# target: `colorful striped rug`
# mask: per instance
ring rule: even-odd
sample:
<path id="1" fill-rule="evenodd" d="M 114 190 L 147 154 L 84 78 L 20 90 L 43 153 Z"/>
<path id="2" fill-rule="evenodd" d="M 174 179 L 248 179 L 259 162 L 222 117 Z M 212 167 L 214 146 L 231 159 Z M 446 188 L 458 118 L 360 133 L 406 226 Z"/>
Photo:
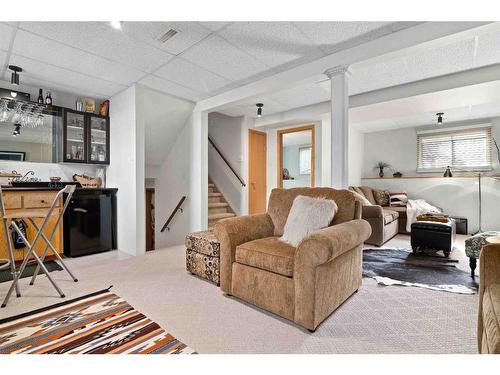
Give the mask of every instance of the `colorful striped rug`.
<path id="1" fill-rule="evenodd" d="M 157 324 L 135 309 L 124 300 L 107 289 L 45 308 L 6 319 L 0 320 L 0 354 L 14 353 L 57 354 L 67 353 L 74 354 L 110 354 L 114 353 L 161 354 L 194 354 L 193 350 L 166 332 Z"/>

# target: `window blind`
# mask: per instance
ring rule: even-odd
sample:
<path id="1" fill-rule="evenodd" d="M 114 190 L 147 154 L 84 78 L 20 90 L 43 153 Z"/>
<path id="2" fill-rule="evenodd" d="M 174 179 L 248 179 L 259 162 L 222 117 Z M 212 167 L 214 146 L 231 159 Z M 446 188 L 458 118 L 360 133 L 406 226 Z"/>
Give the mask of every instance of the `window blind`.
<path id="1" fill-rule="evenodd" d="M 303 175 L 306 174 L 311 174 L 311 158 L 312 148 L 310 147 L 306 147 L 304 148 L 300 148 L 299 151 L 299 174 Z"/>
<path id="2" fill-rule="evenodd" d="M 427 171 L 442 170 L 448 166 L 466 170 L 491 170 L 492 166 L 492 139 L 491 128 L 481 128 L 437 133 L 417 134 L 417 170 L 423 172 Z"/>

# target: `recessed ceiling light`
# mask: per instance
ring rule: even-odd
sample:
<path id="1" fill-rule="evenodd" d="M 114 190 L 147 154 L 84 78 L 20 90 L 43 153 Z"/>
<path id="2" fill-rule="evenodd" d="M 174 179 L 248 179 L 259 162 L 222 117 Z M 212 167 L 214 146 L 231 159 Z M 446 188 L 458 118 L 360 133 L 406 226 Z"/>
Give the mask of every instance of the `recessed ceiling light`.
<path id="1" fill-rule="evenodd" d="M 115 29 L 120 30 L 122 29 L 123 21 L 110 21 L 110 25 Z"/>
<path id="2" fill-rule="evenodd" d="M 442 112 L 438 112 L 440 113 L 436 113 L 437 119 L 437 125 L 442 125 L 443 123 L 443 117 L 444 113 Z"/>

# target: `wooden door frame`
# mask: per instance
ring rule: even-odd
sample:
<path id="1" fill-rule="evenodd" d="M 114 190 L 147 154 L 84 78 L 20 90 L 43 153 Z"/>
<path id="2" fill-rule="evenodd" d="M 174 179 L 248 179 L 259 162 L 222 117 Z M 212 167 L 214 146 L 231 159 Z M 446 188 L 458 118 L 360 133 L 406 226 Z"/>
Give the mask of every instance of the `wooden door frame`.
<path id="1" fill-rule="evenodd" d="M 247 210 L 249 215 L 250 213 L 250 196 L 251 192 L 250 187 L 251 189 L 250 172 L 250 164 L 251 160 L 250 147 L 250 139 L 251 133 L 255 133 L 257 134 L 264 135 L 266 140 L 266 178 L 264 182 L 265 198 L 266 200 L 265 205 L 267 205 L 267 149 L 267 133 L 262 131 L 260 131 L 253 129 L 248 129 L 247 144 L 248 144 L 247 157 L 248 158 L 247 167 L 248 188 L 247 195 Z"/>
<path id="2" fill-rule="evenodd" d="M 315 124 L 310 124 L 312 125 L 308 125 L 291 128 L 283 129 L 277 131 L 277 154 L 278 162 L 277 167 L 278 187 L 283 189 L 283 172 L 282 174 L 283 166 L 283 135 L 285 134 L 299 132 L 309 130 L 311 131 L 311 177 L 310 186 L 313 187 L 315 186 Z"/>

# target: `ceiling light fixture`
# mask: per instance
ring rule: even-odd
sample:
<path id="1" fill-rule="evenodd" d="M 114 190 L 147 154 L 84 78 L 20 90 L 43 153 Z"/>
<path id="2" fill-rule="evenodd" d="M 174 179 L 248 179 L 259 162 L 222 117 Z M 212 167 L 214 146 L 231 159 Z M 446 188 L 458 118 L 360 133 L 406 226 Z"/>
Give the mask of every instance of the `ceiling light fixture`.
<path id="1" fill-rule="evenodd" d="M 438 112 L 440 113 L 436 113 L 437 119 L 437 125 L 442 125 L 443 123 L 443 117 L 444 113 L 442 112 Z"/>
<path id="2" fill-rule="evenodd" d="M 265 105 L 262 103 L 257 103 L 256 105 L 258 109 L 257 110 L 257 117 L 262 117 L 262 107 Z"/>
<path id="3" fill-rule="evenodd" d="M 19 73 L 22 72 L 22 68 L 19 67 L 14 65 L 9 65 L 8 69 L 12 71 L 11 76 L 11 84 L 15 85 L 19 85 Z"/>
<path id="4" fill-rule="evenodd" d="M 19 135 L 20 135 L 20 130 L 21 126 L 22 125 L 18 124 L 13 125 L 15 126 L 15 128 L 13 132 L 13 136 L 15 137 Z"/>
<path id="5" fill-rule="evenodd" d="M 121 30 L 123 25 L 123 21 L 110 21 L 110 25 L 115 29 L 117 30 Z"/>

